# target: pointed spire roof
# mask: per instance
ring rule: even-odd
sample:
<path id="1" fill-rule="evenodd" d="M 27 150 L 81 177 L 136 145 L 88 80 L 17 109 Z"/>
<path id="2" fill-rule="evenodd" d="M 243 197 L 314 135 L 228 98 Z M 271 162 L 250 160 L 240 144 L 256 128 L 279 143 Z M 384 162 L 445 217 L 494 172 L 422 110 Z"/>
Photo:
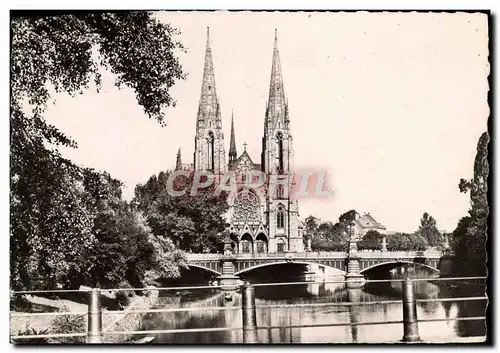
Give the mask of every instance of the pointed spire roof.
<path id="1" fill-rule="evenodd" d="M 216 117 L 219 109 L 217 96 L 216 91 L 214 70 L 212 56 L 209 27 L 207 27 L 207 33 L 206 50 L 204 62 L 204 66 L 202 82 L 201 95 L 199 105 L 199 119 L 206 119 L 213 111 Z"/>
<path id="2" fill-rule="evenodd" d="M 275 122 L 279 117 L 283 117 L 287 118 L 286 114 L 287 110 L 281 67 L 278 45 L 277 31 L 275 28 L 275 33 L 273 54 L 272 63 L 270 83 L 269 93 L 268 108 L 267 107 L 268 116 L 265 120 L 270 119 L 270 121 Z"/>
<path id="3" fill-rule="evenodd" d="M 231 126 L 230 146 L 229 153 L 229 158 L 230 162 L 235 161 L 237 158 L 237 154 L 235 137 L 234 124 L 234 115 L 232 111 Z"/>

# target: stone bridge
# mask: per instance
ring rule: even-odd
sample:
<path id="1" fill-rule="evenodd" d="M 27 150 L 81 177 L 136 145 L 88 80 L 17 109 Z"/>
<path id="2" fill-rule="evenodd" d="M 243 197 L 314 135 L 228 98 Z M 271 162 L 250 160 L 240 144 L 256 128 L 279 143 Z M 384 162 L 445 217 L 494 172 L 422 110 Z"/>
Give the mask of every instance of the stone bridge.
<path id="1" fill-rule="evenodd" d="M 419 264 L 437 272 L 447 272 L 449 264 L 449 257 L 443 257 L 443 252 L 435 250 L 421 251 L 392 252 L 388 251 L 359 251 L 355 253 L 341 252 L 317 252 L 250 254 L 231 254 L 227 255 L 217 254 L 188 254 L 188 264 L 192 267 L 197 267 L 211 272 L 218 277 L 236 277 L 247 272 L 261 267 L 282 264 L 322 265 L 337 269 L 345 275 L 356 273 L 359 278 L 369 270 L 382 265 L 396 267 L 406 264 Z"/>

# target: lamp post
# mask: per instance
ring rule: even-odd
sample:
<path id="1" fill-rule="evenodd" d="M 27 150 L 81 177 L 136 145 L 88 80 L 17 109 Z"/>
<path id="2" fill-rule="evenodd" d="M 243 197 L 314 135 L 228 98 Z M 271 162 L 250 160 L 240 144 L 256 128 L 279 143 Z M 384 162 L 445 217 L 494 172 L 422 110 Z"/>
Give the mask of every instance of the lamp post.
<path id="1" fill-rule="evenodd" d="M 221 260 L 222 264 L 222 275 L 218 277 L 219 284 L 224 287 L 221 289 L 230 290 L 236 290 L 239 277 L 234 275 L 235 271 L 235 266 L 234 262 L 235 260 L 232 249 L 230 236 L 227 231 L 224 240 L 224 248 L 222 258 Z"/>
<path id="2" fill-rule="evenodd" d="M 348 225 L 349 245 L 347 260 L 347 273 L 345 277 L 346 281 L 346 287 L 350 289 L 356 288 L 360 288 L 364 285 L 365 281 L 364 276 L 360 272 L 359 256 L 357 254 L 357 244 L 358 238 L 355 230 L 354 221 L 353 221 Z"/>

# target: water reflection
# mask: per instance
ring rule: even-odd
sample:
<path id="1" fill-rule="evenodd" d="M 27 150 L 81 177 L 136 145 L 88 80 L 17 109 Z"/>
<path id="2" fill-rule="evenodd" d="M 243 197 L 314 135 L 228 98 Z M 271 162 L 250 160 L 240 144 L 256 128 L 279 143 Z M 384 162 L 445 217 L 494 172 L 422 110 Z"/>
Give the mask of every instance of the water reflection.
<path id="1" fill-rule="evenodd" d="M 283 326 L 279 328 L 267 328 L 242 332 L 242 330 L 180 333 L 169 333 L 158 335 L 156 343 L 339 343 L 396 342 L 402 338 L 403 331 L 402 324 L 358 325 L 363 322 L 382 322 L 402 320 L 402 311 L 400 303 L 371 305 L 331 306 L 279 308 L 258 308 L 256 312 L 258 326 L 272 327 Z M 211 289 L 201 292 L 188 292 L 171 298 L 164 292 L 157 307 L 194 307 L 205 308 L 224 306 L 226 310 L 209 310 L 190 312 L 150 313 L 144 320 L 144 329 L 155 329 L 241 327 L 242 323 L 241 310 L 241 294 L 233 292 L 232 301 L 225 300 L 223 293 Z M 367 283 L 363 289 L 347 290 L 342 283 L 328 283 L 262 287 L 255 287 L 256 305 L 345 302 L 361 303 L 370 301 L 397 300 L 401 298 L 402 284 L 398 281 L 384 283 Z M 483 321 L 461 321 L 451 320 L 442 322 L 426 322 L 418 324 L 422 340 L 440 339 L 445 340 L 459 336 L 485 336 L 485 326 Z M 417 312 L 419 319 L 435 319 L 474 316 L 484 316 L 485 302 L 430 302 L 418 303 Z M 423 281 L 416 282 L 415 293 L 418 299 L 447 298 L 461 296 L 484 296 L 484 287 L 473 287 L 459 288 Z M 415 278 L 428 278 L 431 274 L 424 270 L 414 269 L 404 274 L 400 271 L 392 271 L 390 275 L 392 279 L 398 279 L 405 275 Z M 291 325 L 316 325 L 334 323 L 348 324 L 344 326 L 295 328 Z"/>

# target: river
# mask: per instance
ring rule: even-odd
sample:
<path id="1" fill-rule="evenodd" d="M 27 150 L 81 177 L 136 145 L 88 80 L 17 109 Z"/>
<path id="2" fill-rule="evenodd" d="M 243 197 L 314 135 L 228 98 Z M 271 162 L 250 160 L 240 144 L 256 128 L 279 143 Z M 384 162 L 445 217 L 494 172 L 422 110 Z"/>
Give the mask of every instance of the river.
<path id="1" fill-rule="evenodd" d="M 286 328 L 258 329 L 253 339 L 260 343 L 381 343 L 398 342 L 403 336 L 403 324 L 384 324 L 386 322 L 402 320 L 402 303 L 371 305 L 302 307 L 262 309 L 256 308 L 257 326 L 284 326 L 347 323 L 343 326 L 304 328 Z M 223 327 L 241 327 L 242 317 L 240 306 L 242 296 L 238 293 L 232 293 L 233 301 L 226 301 L 221 291 L 211 290 L 202 291 L 163 292 L 156 307 L 204 307 L 225 306 L 227 310 L 212 310 L 159 313 L 152 313 L 145 316 L 142 330 L 214 328 Z M 331 283 L 290 285 L 263 287 L 255 287 L 256 306 L 263 305 L 314 303 L 365 302 L 371 301 L 396 300 L 401 299 L 401 281 L 393 281 L 384 283 L 368 283 L 361 289 L 354 290 L 346 289 L 343 284 Z M 484 320 L 480 321 L 456 321 L 460 317 L 485 316 L 486 301 L 450 301 L 446 302 L 425 302 L 417 304 L 418 319 L 450 319 L 447 321 L 419 322 L 419 330 L 422 340 L 447 342 L 457 337 L 484 336 L 486 331 Z M 174 333 L 159 334 L 153 343 L 191 344 L 200 343 L 246 343 L 243 333 L 240 329 L 229 331 Z M 471 296 L 484 296 L 484 286 L 468 285 L 420 281 L 415 283 L 415 292 L 417 299 L 451 298 Z M 413 278 L 428 278 L 433 274 L 422 268 L 406 267 L 403 274 L 400 269 L 388 272 L 391 279 L 396 280 L 405 276 Z M 385 322 L 375 325 L 356 325 L 363 322 Z M 344 279 L 329 276 L 329 280 Z"/>

